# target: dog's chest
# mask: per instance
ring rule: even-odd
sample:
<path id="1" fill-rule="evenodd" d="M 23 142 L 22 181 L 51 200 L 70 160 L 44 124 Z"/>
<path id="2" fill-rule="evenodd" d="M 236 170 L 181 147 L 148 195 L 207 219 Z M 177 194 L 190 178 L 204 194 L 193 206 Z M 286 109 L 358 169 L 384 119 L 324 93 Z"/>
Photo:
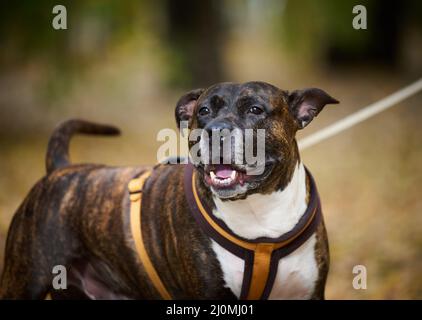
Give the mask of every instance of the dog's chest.
<path id="1" fill-rule="evenodd" d="M 281 259 L 278 263 L 277 275 L 268 299 L 308 299 L 312 296 L 318 276 L 318 269 L 315 257 L 315 248 L 316 236 L 312 235 L 301 247 L 289 255 Z M 244 260 L 234 255 L 213 241 L 212 247 L 215 252 L 223 273 L 226 286 L 239 298 L 241 290 L 244 272 Z"/>
<path id="2" fill-rule="evenodd" d="M 216 209 L 213 213 L 225 222 L 232 231 L 245 238 L 252 239 L 260 237 L 277 237 L 291 230 L 296 224 L 307 208 L 306 199 L 306 178 L 303 165 L 299 164 L 296 169 L 290 182 L 284 190 L 268 195 L 253 195 L 244 200 L 232 202 L 224 202 L 214 198 Z M 280 260 L 278 264 L 277 274 L 270 294 L 268 299 L 308 299 L 312 296 L 318 276 L 318 270 L 315 253 L 316 234 L 314 234 L 296 250 Z M 238 297 L 240 296 L 244 272 L 244 260 L 236 256 L 213 241 L 212 247 L 220 264 L 226 286 Z"/>

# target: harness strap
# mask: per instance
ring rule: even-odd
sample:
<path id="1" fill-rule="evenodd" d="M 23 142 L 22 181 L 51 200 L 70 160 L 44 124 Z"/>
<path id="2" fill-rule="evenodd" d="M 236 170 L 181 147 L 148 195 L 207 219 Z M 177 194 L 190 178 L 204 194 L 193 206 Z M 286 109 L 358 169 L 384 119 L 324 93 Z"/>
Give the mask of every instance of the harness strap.
<path id="1" fill-rule="evenodd" d="M 130 218 L 131 230 L 137 252 L 140 259 L 150 280 L 163 299 L 167 300 L 171 300 L 171 296 L 162 282 L 151 261 L 145 247 L 142 235 L 142 208 L 141 204 L 142 200 L 142 192 L 145 181 L 149 177 L 151 173 L 150 171 L 146 171 L 140 177 L 131 180 L 128 186 L 130 194 L 131 207 L 130 208 Z"/>
<path id="2" fill-rule="evenodd" d="M 270 270 L 271 256 L 274 249 L 274 244 L 270 243 L 258 243 L 254 251 L 254 255 L 251 281 L 248 294 L 246 298 L 248 300 L 256 300 L 260 299 L 265 288 Z"/>

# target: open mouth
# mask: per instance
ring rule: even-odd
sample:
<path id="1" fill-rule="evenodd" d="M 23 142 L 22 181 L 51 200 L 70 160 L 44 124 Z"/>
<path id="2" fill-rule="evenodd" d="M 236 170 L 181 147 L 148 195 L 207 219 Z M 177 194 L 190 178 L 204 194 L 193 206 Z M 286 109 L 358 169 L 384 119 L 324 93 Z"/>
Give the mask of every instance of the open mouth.
<path id="1" fill-rule="evenodd" d="M 234 186 L 238 184 L 243 185 L 247 179 L 247 176 L 245 171 L 232 165 L 228 164 L 217 164 L 215 165 L 210 165 L 205 172 L 205 180 L 207 184 L 216 188 L 229 188 Z"/>
<path id="2" fill-rule="evenodd" d="M 196 166 L 202 173 L 204 178 L 204 182 L 215 190 L 228 191 L 238 189 L 238 187 L 242 187 L 255 188 L 270 175 L 276 162 L 271 159 L 267 159 L 263 172 L 258 174 L 253 171 L 254 167 L 248 167 L 244 165 L 230 164 L 206 164 L 208 165 L 200 164 Z"/>

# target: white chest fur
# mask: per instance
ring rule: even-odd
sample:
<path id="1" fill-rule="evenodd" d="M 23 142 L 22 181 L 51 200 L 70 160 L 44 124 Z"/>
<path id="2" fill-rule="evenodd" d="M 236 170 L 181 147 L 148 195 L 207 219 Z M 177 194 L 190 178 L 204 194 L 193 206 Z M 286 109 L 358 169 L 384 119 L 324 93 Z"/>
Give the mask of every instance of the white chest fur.
<path id="1" fill-rule="evenodd" d="M 296 224 L 307 208 L 306 199 L 306 174 L 302 164 L 298 164 L 291 180 L 284 190 L 275 192 L 269 195 L 263 195 L 257 194 L 249 196 L 244 200 L 230 201 L 225 201 L 215 198 L 216 209 L 213 214 L 224 221 L 231 230 L 238 235 L 248 239 L 260 237 L 277 237 L 291 230 Z M 315 233 L 300 247 L 289 255 L 280 260 L 276 278 L 269 299 L 309 299 L 314 290 L 315 282 L 318 277 L 318 270 L 314 250 L 316 239 Z M 239 298 L 243 277 L 244 261 L 231 253 L 213 241 L 212 246 L 220 263 L 223 273 L 226 286 L 230 288 L 235 295 Z"/>

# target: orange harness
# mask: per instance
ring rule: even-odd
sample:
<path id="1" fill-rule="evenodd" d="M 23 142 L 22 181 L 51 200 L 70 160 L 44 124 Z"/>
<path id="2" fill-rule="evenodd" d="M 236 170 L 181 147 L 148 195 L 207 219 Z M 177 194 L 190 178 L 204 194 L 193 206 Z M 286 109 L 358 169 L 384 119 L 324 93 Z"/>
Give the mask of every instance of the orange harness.
<path id="1" fill-rule="evenodd" d="M 199 198 L 196 186 L 196 177 L 193 166 L 189 163 L 185 169 L 185 195 L 194 219 L 207 235 L 227 250 L 244 260 L 244 273 L 240 298 L 250 300 L 267 299 L 271 291 L 277 272 L 279 260 L 294 251 L 301 245 L 315 232 L 321 217 L 321 210 L 319 198 L 314 181 L 308 170 L 307 171 L 310 183 L 310 198 L 307 210 L 293 229 L 287 233 L 275 239 L 263 237 L 251 240 L 242 238 L 234 234 L 225 224 L 222 220 L 217 219 Z M 145 248 L 142 236 L 141 218 L 142 214 L 141 206 L 143 185 L 151 172 L 149 171 L 144 173 L 138 178 L 132 180 L 129 184 L 131 207 L 131 230 L 139 257 L 150 279 L 162 298 L 168 300 L 172 298 L 160 278 L 153 265 Z"/>
<path id="2" fill-rule="evenodd" d="M 130 194 L 131 207 L 130 210 L 130 218 L 131 230 L 134 240 L 136 249 L 140 259 L 150 279 L 163 299 L 170 301 L 171 297 L 156 271 L 145 248 L 142 236 L 142 208 L 141 204 L 142 200 L 142 192 L 145 181 L 150 176 L 151 172 L 147 171 L 138 178 L 131 180 L 128 186 Z"/>

